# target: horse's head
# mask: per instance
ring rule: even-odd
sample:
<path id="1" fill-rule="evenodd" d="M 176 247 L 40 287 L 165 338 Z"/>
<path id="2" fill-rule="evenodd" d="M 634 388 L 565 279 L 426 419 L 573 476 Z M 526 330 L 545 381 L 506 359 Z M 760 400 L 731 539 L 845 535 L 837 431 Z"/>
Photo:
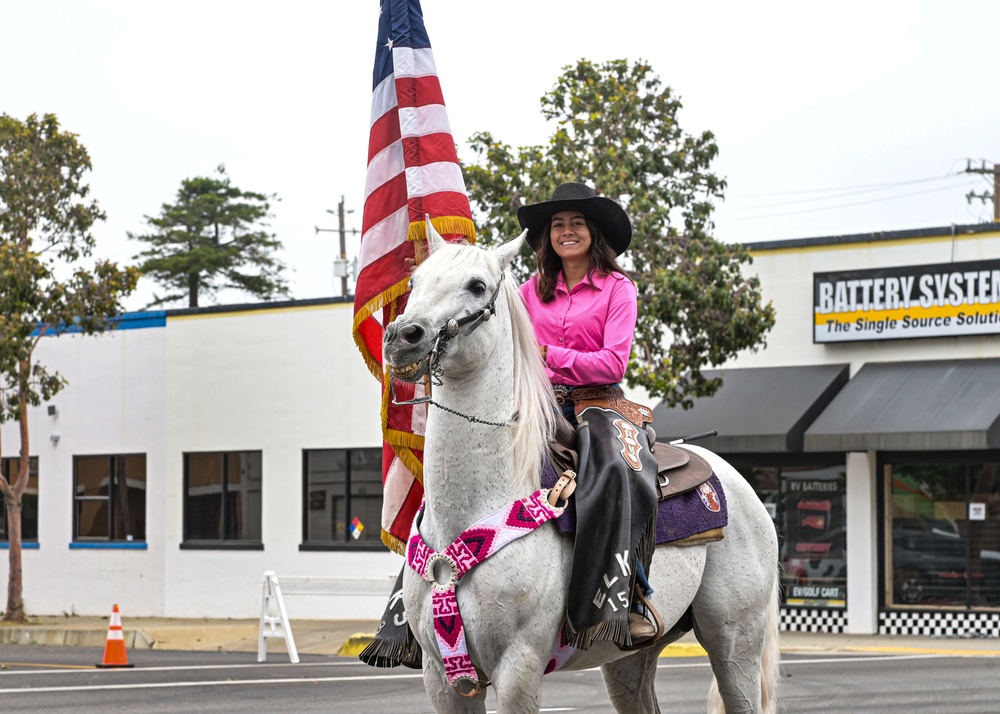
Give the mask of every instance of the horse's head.
<path id="1" fill-rule="evenodd" d="M 383 344 L 383 357 L 390 374 L 398 380 L 416 382 L 428 373 L 460 375 L 470 373 L 483 367 L 495 352 L 497 340 L 502 331 L 498 321 L 490 319 L 500 311 L 506 316 L 512 286 L 505 287 L 505 269 L 520 248 L 523 235 L 495 249 L 485 250 L 474 246 L 447 243 L 427 221 L 429 257 L 411 275 L 411 290 L 405 312 L 385 328 Z"/>

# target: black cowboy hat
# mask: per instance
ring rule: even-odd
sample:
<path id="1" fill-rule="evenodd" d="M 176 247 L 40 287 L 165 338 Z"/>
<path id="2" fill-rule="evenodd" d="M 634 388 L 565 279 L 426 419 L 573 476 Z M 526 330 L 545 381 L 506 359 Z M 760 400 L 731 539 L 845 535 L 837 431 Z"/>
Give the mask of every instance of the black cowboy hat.
<path id="1" fill-rule="evenodd" d="M 580 183 L 564 183 L 555 188 L 551 200 L 521 207 L 517 212 L 517 217 L 521 227 L 528 230 L 526 240 L 534 251 L 538 249 L 540 240 L 548 236 L 548 228 L 552 215 L 562 211 L 578 211 L 598 225 L 605 239 L 618 255 L 624 252 L 630 244 L 632 235 L 632 226 L 627 214 L 617 202 L 609 198 L 596 195 L 592 188 Z"/>

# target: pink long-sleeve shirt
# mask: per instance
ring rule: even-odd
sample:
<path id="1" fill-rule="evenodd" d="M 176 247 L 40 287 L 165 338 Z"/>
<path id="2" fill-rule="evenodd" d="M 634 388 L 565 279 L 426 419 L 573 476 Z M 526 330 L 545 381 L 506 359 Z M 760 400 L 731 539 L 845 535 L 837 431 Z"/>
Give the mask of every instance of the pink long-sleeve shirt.
<path id="1" fill-rule="evenodd" d="M 630 355 L 637 317 L 637 289 L 626 276 L 616 273 L 602 275 L 594 270 L 570 291 L 561 272 L 557 281 L 554 300 L 546 305 L 537 294 L 537 274 L 521 285 L 520 291 L 529 312 L 539 344 L 547 345 L 546 371 L 551 382 L 574 387 L 611 384 L 622 381 Z"/>

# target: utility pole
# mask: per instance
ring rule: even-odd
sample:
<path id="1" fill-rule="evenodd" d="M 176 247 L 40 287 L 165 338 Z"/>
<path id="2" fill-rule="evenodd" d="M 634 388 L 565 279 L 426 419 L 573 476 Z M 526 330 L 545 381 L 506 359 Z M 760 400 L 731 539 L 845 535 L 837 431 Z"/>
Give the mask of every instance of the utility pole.
<path id="1" fill-rule="evenodd" d="M 346 234 L 358 235 L 360 231 L 356 229 L 346 230 L 345 225 L 345 214 L 355 212 L 351 210 L 345 210 L 345 200 L 343 194 L 337 208 L 338 222 L 339 246 L 339 258 L 334 261 L 334 275 L 341 277 L 341 293 L 345 298 L 348 294 L 348 280 L 349 270 L 346 252 Z M 334 232 L 334 229 L 326 229 L 315 227 L 316 233 L 323 232 Z M 333 215 L 334 211 L 328 209 L 327 212 Z"/>
<path id="2" fill-rule="evenodd" d="M 981 161 L 981 167 L 977 168 L 973 168 L 970 161 L 967 160 L 967 167 L 964 173 L 974 173 L 984 175 L 992 174 L 993 178 L 993 189 L 992 193 L 985 191 L 981 194 L 977 194 L 971 190 L 966 196 L 967 200 L 971 204 L 973 198 L 982 200 L 985 204 L 988 200 L 992 199 L 994 212 L 994 222 L 1000 222 L 1000 165 L 993 164 L 991 168 L 987 168 L 985 159 Z"/>

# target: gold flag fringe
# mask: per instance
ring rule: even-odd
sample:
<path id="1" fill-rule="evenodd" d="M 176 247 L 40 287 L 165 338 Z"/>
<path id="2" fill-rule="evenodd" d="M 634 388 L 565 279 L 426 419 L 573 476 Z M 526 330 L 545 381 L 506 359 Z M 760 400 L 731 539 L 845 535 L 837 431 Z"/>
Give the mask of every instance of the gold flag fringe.
<path id="1" fill-rule="evenodd" d="M 476 243 L 476 233 L 474 223 L 468 218 L 457 216 L 442 216 L 430 219 L 437 232 L 443 236 L 454 235 L 463 235 L 469 243 Z M 425 221 L 410 222 L 407 240 L 412 241 L 426 239 L 427 235 Z"/>
<path id="2" fill-rule="evenodd" d="M 386 530 L 382 529 L 381 534 L 381 539 L 384 545 L 397 554 L 405 556 L 406 544 L 392 535 Z"/>
<path id="3" fill-rule="evenodd" d="M 373 297 L 358 310 L 354 317 L 352 331 L 355 343 L 362 355 L 369 370 L 375 378 L 384 383 L 383 369 L 381 364 L 372 356 L 360 335 L 358 330 L 362 322 L 371 317 L 377 311 L 389 304 L 394 302 L 408 290 L 409 282 L 409 276 Z"/>

